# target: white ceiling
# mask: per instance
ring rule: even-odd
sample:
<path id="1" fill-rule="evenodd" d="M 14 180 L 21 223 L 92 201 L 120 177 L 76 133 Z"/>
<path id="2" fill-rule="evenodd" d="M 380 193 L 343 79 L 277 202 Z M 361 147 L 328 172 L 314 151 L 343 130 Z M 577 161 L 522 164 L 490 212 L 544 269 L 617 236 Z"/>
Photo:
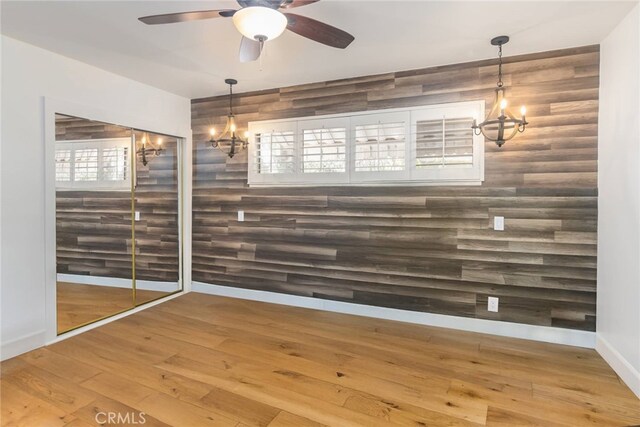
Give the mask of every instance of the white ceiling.
<path id="1" fill-rule="evenodd" d="M 504 34 L 511 36 L 511 41 L 505 48 L 505 56 L 599 43 L 634 5 L 636 1 L 540 1 L 536 2 L 514 1 L 505 2 L 326 0 L 291 11 L 323 21 L 352 33 L 356 40 L 345 50 L 333 49 L 286 31 L 281 37 L 268 43 L 262 63 L 241 64 L 237 59 L 240 37 L 229 18 L 155 26 L 143 25 L 136 18 L 146 15 L 195 10 L 238 7 L 235 1 L 11 1 L 2 0 L 1 32 L 6 35 L 180 95 L 196 98 L 226 93 L 224 78 L 233 77 L 241 82 L 235 90 L 240 92 L 476 60 L 495 57 L 496 49 L 488 43 L 493 36 Z"/>

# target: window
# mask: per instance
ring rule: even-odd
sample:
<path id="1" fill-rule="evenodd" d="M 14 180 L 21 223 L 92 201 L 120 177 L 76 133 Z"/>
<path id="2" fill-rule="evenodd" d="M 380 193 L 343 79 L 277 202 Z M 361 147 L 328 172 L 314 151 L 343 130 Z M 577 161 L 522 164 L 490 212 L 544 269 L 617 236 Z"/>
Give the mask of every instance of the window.
<path id="1" fill-rule="evenodd" d="M 355 171 L 389 171 L 404 170 L 405 166 L 405 137 L 404 128 L 405 124 L 401 122 L 393 123 L 380 123 L 355 126 Z"/>
<path id="2" fill-rule="evenodd" d="M 281 185 L 331 185 L 376 183 L 385 184 L 478 184 L 483 180 L 484 154 L 484 139 L 473 134 L 471 126 L 474 119 L 481 121 L 484 116 L 484 101 L 474 101 L 414 108 L 388 110 L 279 121 L 249 123 L 249 131 L 253 136 L 249 158 L 249 184 L 266 186 Z"/>
<path id="3" fill-rule="evenodd" d="M 303 149 L 303 159 L 302 163 L 303 173 L 346 172 L 346 128 L 319 128 L 317 129 L 306 129 L 302 131 Z"/>
<path id="4" fill-rule="evenodd" d="M 56 141 L 56 185 L 59 190 L 87 189 L 91 190 L 130 189 L 130 152 L 131 140 L 127 138 L 120 139 L 69 141 Z"/>
<path id="5" fill-rule="evenodd" d="M 275 131 L 273 132 L 267 132 L 256 135 L 256 143 L 258 147 L 258 157 L 260 160 L 258 166 L 258 173 L 265 174 L 294 173 L 294 133 L 290 131 L 279 132 Z"/>
<path id="6" fill-rule="evenodd" d="M 316 120 L 305 120 L 296 122 L 296 128 L 299 136 L 302 154 L 299 161 L 298 175 L 293 178 L 293 182 L 312 186 L 314 182 L 321 182 L 325 184 L 337 184 L 346 182 L 348 178 L 348 170 L 347 155 L 349 118 L 327 118 Z"/>

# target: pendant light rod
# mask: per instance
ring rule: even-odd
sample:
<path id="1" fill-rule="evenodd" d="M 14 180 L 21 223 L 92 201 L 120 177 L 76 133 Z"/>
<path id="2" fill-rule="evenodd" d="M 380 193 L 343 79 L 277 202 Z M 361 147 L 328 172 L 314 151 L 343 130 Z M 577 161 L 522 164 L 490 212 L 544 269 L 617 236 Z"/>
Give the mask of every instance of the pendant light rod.
<path id="1" fill-rule="evenodd" d="M 509 36 L 499 36 L 495 37 L 491 40 L 491 44 L 499 47 L 498 54 L 499 63 L 498 70 L 498 80 L 497 87 L 503 87 L 502 74 L 502 64 L 503 66 L 502 55 L 503 54 L 502 47 L 503 45 L 509 42 Z"/>
<path id="2" fill-rule="evenodd" d="M 237 80 L 227 78 L 229 79 L 225 79 L 225 83 L 229 85 L 229 109 L 230 115 L 233 115 L 232 109 L 233 91 L 233 85 L 237 84 L 238 82 Z"/>

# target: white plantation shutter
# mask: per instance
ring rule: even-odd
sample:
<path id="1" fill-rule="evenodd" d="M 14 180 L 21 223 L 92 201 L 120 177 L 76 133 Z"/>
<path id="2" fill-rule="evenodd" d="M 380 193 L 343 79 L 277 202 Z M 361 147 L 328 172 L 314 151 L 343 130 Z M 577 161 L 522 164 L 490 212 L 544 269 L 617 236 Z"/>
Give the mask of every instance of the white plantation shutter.
<path id="1" fill-rule="evenodd" d="M 451 183 L 464 182 L 481 182 L 483 178 L 484 156 L 484 137 L 474 135 L 471 128 L 474 119 L 483 121 L 484 111 L 484 106 L 483 102 L 448 104 L 441 107 L 411 111 L 413 139 L 412 150 L 411 179 L 418 181 L 423 180 L 429 182 L 446 181 Z"/>
<path id="2" fill-rule="evenodd" d="M 293 131 L 273 131 L 260 133 L 255 135 L 255 143 L 257 146 L 257 151 L 258 161 L 256 165 L 258 174 L 280 174 L 293 173 L 295 170 L 295 139 Z"/>
<path id="3" fill-rule="evenodd" d="M 297 126 L 298 141 L 301 154 L 298 159 L 299 174 L 295 181 L 307 185 L 317 182 L 338 184 L 348 182 L 348 172 L 347 151 L 349 136 L 349 118 L 328 118 L 298 121 Z"/>
<path id="4" fill-rule="evenodd" d="M 55 154 L 56 182 L 67 182 L 71 181 L 71 169 L 72 161 L 71 156 L 73 151 L 69 149 L 58 149 Z"/>
<path id="5" fill-rule="evenodd" d="M 402 112 L 380 113 L 351 117 L 352 143 L 352 182 L 368 182 L 404 180 L 408 178 L 408 164 L 410 136 L 410 115 L 408 111 Z"/>
<path id="6" fill-rule="evenodd" d="M 473 163 L 473 133 L 471 127 L 474 118 L 444 118 L 433 120 L 416 120 L 416 168 L 444 167 L 456 165 L 472 167 Z"/>
<path id="7" fill-rule="evenodd" d="M 74 150 L 74 172 L 73 177 L 74 181 L 98 181 L 98 148 L 86 148 L 84 149 L 78 149 Z"/>
<path id="8" fill-rule="evenodd" d="M 471 127 L 474 119 L 480 121 L 484 119 L 484 101 L 467 102 L 400 109 L 268 122 L 254 122 L 249 124 L 249 130 L 254 135 L 249 154 L 249 185 L 321 185 L 378 183 L 383 184 L 417 184 L 426 183 L 479 184 L 484 178 L 484 138 L 473 134 Z"/>
<path id="9" fill-rule="evenodd" d="M 338 172 L 346 172 L 346 144 L 347 128 L 320 128 L 318 129 L 304 129 L 302 136 L 303 146 L 302 167 L 303 173 Z"/>
<path id="10" fill-rule="evenodd" d="M 389 171 L 404 170 L 405 166 L 405 146 L 406 140 L 405 129 L 405 123 L 401 122 L 394 123 L 381 123 L 355 126 L 355 171 Z"/>
<path id="11" fill-rule="evenodd" d="M 102 150 L 102 174 L 101 179 L 105 181 L 121 181 L 126 180 L 128 167 L 127 166 L 129 161 L 128 156 L 129 147 L 114 147 L 112 148 L 106 148 Z"/>
<path id="12" fill-rule="evenodd" d="M 131 139 L 127 138 L 120 139 L 69 141 L 56 141 L 56 185 L 58 189 L 64 190 L 83 189 L 96 190 L 119 189 L 130 189 L 131 182 L 130 177 L 131 164 L 130 154 Z"/>
<path id="13" fill-rule="evenodd" d="M 474 117 L 464 117 L 460 118 L 444 119 L 444 165 L 451 165 L 472 166 L 474 153 L 473 141 L 474 141 L 472 128 Z"/>

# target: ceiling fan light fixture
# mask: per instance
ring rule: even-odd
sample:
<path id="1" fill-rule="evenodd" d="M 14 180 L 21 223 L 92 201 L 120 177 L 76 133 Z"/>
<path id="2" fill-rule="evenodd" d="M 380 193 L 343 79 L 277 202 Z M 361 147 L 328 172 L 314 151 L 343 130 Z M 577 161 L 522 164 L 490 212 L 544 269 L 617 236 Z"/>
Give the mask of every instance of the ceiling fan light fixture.
<path id="1" fill-rule="evenodd" d="M 241 34 L 249 39 L 261 41 L 272 40 L 281 35 L 286 28 L 288 23 L 286 16 L 277 10 L 266 7 L 258 6 L 244 7 L 233 14 L 233 23 Z"/>

